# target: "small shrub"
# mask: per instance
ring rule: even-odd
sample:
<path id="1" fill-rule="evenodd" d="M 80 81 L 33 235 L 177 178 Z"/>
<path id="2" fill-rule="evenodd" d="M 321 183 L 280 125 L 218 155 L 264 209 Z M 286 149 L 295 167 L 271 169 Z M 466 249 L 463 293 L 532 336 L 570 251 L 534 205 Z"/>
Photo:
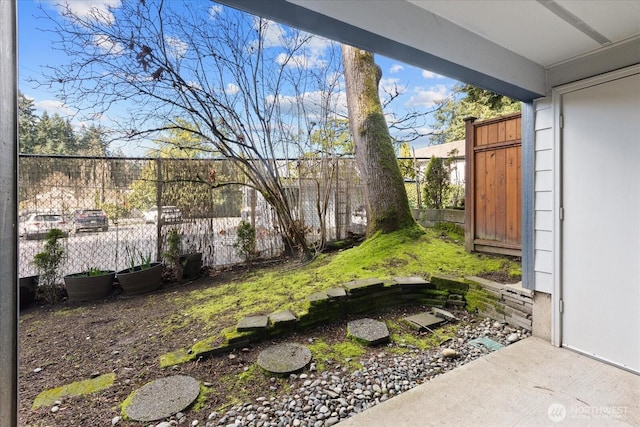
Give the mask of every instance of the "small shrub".
<path id="1" fill-rule="evenodd" d="M 250 224 L 252 223 L 242 220 L 238 226 L 236 241 L 233 246 L 236 250 L 237 254 L 245 260 L 245 262 L 249 264 L 257 254 L 256 249 L 256 233 L 255 228 Z"/>
<path id="2" fill-rule="evenodd" d="M 448 197 L 445 206 L 459 209 L 465 207 L 465 187 L 462 185 L 450 185 Z"/>
<path id="3" fill-rule="evenodd" d="M 45 243 L 43 251 L 35 255 L 33 261 L 34 266 L 37 268 L 39 276 L 39 285 L 37 291 L 37 296 L 48 303 L 52 304 L 62 299 L 65 295 L 65 291 L 63 286 L 59 279 L 59 270 L 66 257 L 66 252 L 62 244 L 59 240 L 66 236 L 62 230 L 54 228 L 49 231 L 45 237 Z"/>
<path id="4" fill-rule="evenodd" d="M 427 208 L 432 209 L 442 209 L 448 193 L 449 185 L 449 174 L 442 158 L 432 157 L 428 164 L 425 176 L 424 189 L 424 201 Z"/>
<path id="5" fill-rule="evenodd" d="M 163 253 L 167 267 L 171 269 L 173 278 L 176 280 L 180 280 L 182 276 L 183 265 L 181 261 L 181 256 L 183 255 L 182 242 L 182 237 L 177 228 L 172 228 L 169 232 L 167 238 L 167 250 Z"/>

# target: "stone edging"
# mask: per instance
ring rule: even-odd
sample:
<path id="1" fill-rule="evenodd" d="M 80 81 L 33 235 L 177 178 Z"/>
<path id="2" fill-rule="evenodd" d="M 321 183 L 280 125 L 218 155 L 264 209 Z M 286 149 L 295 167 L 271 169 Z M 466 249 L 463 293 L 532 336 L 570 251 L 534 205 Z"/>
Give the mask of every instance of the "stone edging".
<path id="1" fill-rule="evenodd" d="M 470 311 L 529 330 L 532 326 L 533 292 L 510 285 L 504 285 L 478 277 L 471 276 L 463 280 L 432 275 L 429 281 L 415 276 L 384 280 L 372 278 L 348 282 L 334 288 L 317 292 L 307 296 L 308 307 L 305 312 L 295 314 L 285 310 L 267 315 L 247 316 L 240 321 L 237 327 L 226 330 L 222 340 L 213 337 L 199 342 L 188 350 L 182 349 L 160 356 L 160 365 L 166 367 L 203 357 L 229 352 L 266 337 L 279 335 L 295 329 L 309 328 L 345 317 L 350 314 L 361 314 L 379 311 L 386 308 L 410 304 L 422 304 L 434 307 L 464 307 Z"/>

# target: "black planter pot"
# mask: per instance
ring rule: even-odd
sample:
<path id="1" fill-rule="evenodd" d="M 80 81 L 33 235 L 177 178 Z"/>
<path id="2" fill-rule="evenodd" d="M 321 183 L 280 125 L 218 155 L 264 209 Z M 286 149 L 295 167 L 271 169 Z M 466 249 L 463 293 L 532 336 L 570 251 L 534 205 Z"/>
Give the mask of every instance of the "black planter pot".
<path id="1" fill-rule="evenodd" d="M 151 264 L 149 268 L 144 268 L 141 266 L 137 266 L 132 269 L 126 269 L 116 273 L 119 283 L 125 293 L 131 295 L 141 294 L 153 291 L 159 289 L 162 284 L 162 278 L 163 264 L 158 262 Z"/>
<path id="2" fill-rule="evenodd" d="M 19 279 L 19 302 L 20 309 L 26 308 L 30 304 L 34 301 L 35 297 L 35 293 L 38 285 L 38 275 L 24 277 Z"/>
<path id="3" fill-rule="evenodd" d="M 182 280 L 193 280 L 199 278 L 202 265 L 202 252 L 193 253 L 180 256 L 180 262 L 183 267 L 182 274 Z"/>
<path id="4" fill-rule="evenodd" d="M 69 301 L 90 301 L 104 298 L 112 292 L 114 279 L 115 275 L 115 271 L 107 271 L 102 274 L 93 276 L 89 276 L 86 272 L 71 274 L 64 277 L 65 284 Z"/>

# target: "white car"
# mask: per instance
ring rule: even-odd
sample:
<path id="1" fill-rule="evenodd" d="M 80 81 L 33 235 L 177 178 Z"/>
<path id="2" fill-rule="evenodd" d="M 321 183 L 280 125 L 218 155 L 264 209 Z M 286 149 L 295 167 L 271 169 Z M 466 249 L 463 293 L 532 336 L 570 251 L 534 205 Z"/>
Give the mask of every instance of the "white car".
<path id="1" fill-rule="evenodd" d="M 27 239 L 44 238 L 47 233 L 52 229 L 56 228 L 62 230 L 67 236 L 69 231 L 69 225 L 62 215 L 57 213 L 30 213 L 22 221 L 22 217 L 19 227 L 20 235 L 25 237 Z"/>
<path id="2" fill-rule="evenodd" d="M 163 206 L 161 218 L 163 223 L 177 223 L 182 221 L 182 215 L 180 209 L 175 206 Z M 145 223 L 158 223 L 158 206 L 154 206 L 144 213 L 143 216 Z"/>

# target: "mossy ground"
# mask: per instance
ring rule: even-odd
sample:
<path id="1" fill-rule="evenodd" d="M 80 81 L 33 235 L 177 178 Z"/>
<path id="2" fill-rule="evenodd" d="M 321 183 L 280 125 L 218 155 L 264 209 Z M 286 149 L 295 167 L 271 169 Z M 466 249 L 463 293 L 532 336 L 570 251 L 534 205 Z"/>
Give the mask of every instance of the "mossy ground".
<path id="1" fill-rule="evenodd" d="M 87 395 L 110 387 L 114 382 L 116 378 L 116 374 L 110 373 L 93 378 L 75 382 L 44 391 L 37 396 L 32 405 L 32 409 L 37 409 L 43 406 L 49 406 L 58 400 L 62 400 L 63 398 Z"/>
<path id="2" fill-rule="evenodd" d="M 289 309 L 296 313 L 304 312 L 307 304 L 305 297 L 315 291 L 325 290 L 351 280 L 369 278 L 389 279 L 393 277 L 418 275 L 425 278 L 433 274 L 461 278 L 465 276 L 500 271 L 515 275 L 520 273 L 520 265 L 509 258 L 467 253 L 454 232 L 429 229 L 419 234 L 416 230 L 376 235 L 359 246 L 335 254 L 321 255 L 307 265 L 283 266 L 248 273 L 240 280 L 206 289 L 202 289 L 177 297 L 174 301 L 181 314 L 170 320 L 165 330 L 170 333 L 191 322 L 201 322 L 209 327 L 211 333 L 218 333 L 223 328 L 234 324 L 246 315 L 265 314 L 280 310 Z"/>
<path id="3" fill-rule="evenodd" d="M 163 367 L 194 359 L 193 355 L 236 336 L 235 325 L 243 316 L 262 314 L 288 309 L 300 316 L 306 312 L 309 304 L 306 297 L 314 292 L 331 288 L 351 280 L 367 278 L 389 279 L 400 276 L 419 276 L 427 278 L 431 275 L 444 275 L 455 278 L 497 271 L 510 274 L 519 274 L 521 265 L 507 258 L 467 253 L 463 248 L 458 230 L 454 227 L 442 227 L 424 230 L 420 226 L 399 232 L 375 235 L 359 246 L 333 254 L 323 254 L 307 265 L 289 265 L 248 272 L 236 280 L 222 285 L 194 291 L 172 299 L 178 310 L 164 325 L 164 334 L 172 334 L 196 321 L 202 325 L 202 332 L 207 334 L 199 340 L 191 350 L 179 349 L 161 356 L 160 363 Z"/>
<path id="4" fill-rule="evenodd" d="M 422 306 L 389 309 L 395 316 L 379 313 L 391 330 L 391 345 L 372 348 L 347 340 L 344 319 L 319 325 L 281 337 L 268 337 L 259 342 L 237 348 L 233 353 L 206 358 L 192 357 L 187 350 L 216 348 L 226 339 L 239 339 L 234 327 L 241 317 L 290 309 L 299 316 L 308 304 L 305 296 L 355 279 L 375 277 L 382 279 L 409 275 L 459 277 L 495 271 L 503 273 L 518 272 L 520 267 L 513 259 L 466 253 L 455 231 L 438 229 L 424 232 L 394 233 L 375 236 L 358 247 L 319 256 L 312 262 L 304 265 L 292 262 L 252 271 L 222 271 L 188 284 L 170 285 L 156 292 L 131 298 L 115 297 L 92 303 L 63 303 L 43 309 L 35 307 L 20 314 L 20 425 L 45 425 L 43 421 L 53 416 L 46 404 L 38 409 L 32 409 L 33 401 L 41 392 L 88 378 L 94 373 L 118 368 L 114 386 L 87 396 L 74 394 L 64 398 L 64 419 L 67 425 L 94 425 L 96 419 L 109 420 L 119 413 L 119 408 L 131 392 L 152 380 L 175 373 L 189 375 L 213 385 L 206 390 L 206 396 L 193 407 L 193 411 L 204 414 L 261 396 L 268 398 L 275 394 L 289 392 L 291 386 L 300 382 L 267 375 L 253 365 L 260 351 L 278 340 L 306 343 L 313 338 L 313 358 L 318 368 L 358 370 L 360 360 L 384 353 L 402 352 L 437 345 L 454 333 L 445 326 L 432 337 L 404 328 L 399 318 L 413 310 L 425 310 Z M 171 354 L 174 362 L 182 357 L 192 359 L 190 363 L 159 365 L 159 355 L 183 348 L 181 352 Z M 44 368 L 35 375 L 34 368 Z"/>

